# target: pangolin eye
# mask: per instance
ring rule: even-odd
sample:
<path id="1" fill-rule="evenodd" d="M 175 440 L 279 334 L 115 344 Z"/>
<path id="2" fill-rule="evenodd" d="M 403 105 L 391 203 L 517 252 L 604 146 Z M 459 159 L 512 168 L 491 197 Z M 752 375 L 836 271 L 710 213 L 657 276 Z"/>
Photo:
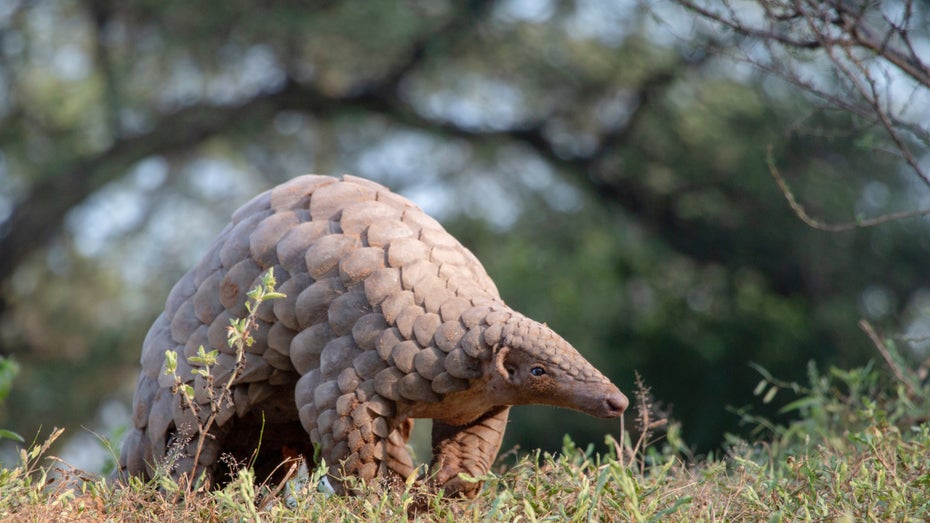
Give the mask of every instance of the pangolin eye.
<path id="1" fill-rule="evenodd" d="M 546 372 L 542 367 L 536 366 L 532 368 L 531 367 L 530 374 L 533 376 L 537 377 L 542 376 L 546 374 Z"/>

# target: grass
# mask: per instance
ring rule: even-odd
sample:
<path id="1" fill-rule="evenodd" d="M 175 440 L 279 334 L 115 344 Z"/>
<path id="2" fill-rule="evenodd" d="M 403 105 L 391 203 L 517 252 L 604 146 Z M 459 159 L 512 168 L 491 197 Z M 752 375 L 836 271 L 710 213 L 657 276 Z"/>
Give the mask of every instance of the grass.
<path id="1" fill-rule="evenodd" d="M 684 444 L 677 425 L 655 415 L 648 389 L 640 380 L 633 409 L 634 429 L 620 443 L 607 436 L 608 454 L 598 455 L 590 448 L 580 449 L 566 435 L 561 453 L 504 454 L 488 476 L 468 479 L 485 483 L 475 500 L 448 500 L 412 481 L 401 491 L 359 487 L 360 496 L 332 496 L 324 487 L 325 467 L 319 467 L 300 478 L 277 485 L 257 484 L 252 471 L 242 464 L 235 479 L 221 489 L 205 490 L 202 482 L 172 477 L 170 463 L 158 467 L 151 481 L 130 480 L 127 486 L 71 468 L 50 454 L 50 448 L 63 431 L 57 430 L 45 441 L 22 448 L 18 467 L 0 469 L 0 521 L 402 521 L 412 519 L 456 522 L 471 521 L 930 521 L 930 390 L 925 369 L 912 370 L 889 340 L 882 340 L 866 322 L 862 325 L 886 363 L 883 371 L 871 366 L 850 370 L 832 368 L 823 374 L 811 363 L 806 384 L 782 382 L 759 367 L 762 378 L 753 393 L 764 404 L 791 393 L 791 399 L 782 410 L 793 415 L 793 421 L 778 425 L 745 410 L 736 412 L 752 429 L 753 442 L 729 436 L 720 454 L 695 458 Z M 269 273 L 249 294 L 248 317 L 232 323 L 228 339 L 240 356 L 249 342 L 256 309 L 266 300 L 282 296 L 274 291 L 274 276 Z M 194 435 L 198 452 L 242 365 L 225 381 L 210 384 L 211 409 L 199 413 L 205 421 Z M 216 354 L 200 351 L 196 370 L 208 378 Z M 194 410 L 193 391 L 177 376 L 177 390 Z"/>
<path id="2" fill-rule="evenodd" d="M 117 488 L 109 481 L 66 468 L 56 477 L 51 473 L 62 464 L 47 453 L 59 430 L 47 441 L 22 451 L 20 466 L 0 471 L 0 520 L 147 521 L 408 521 L 407 508 L 425 500 L 430 509 L 415 519 L 445 521 L 863 521 L 921 521 L 930 519 L 930 427 L 925 421 L 927 388 L 912 389 L 897 378 L 869 366 L 849 371 L 834 369 L 822 374 L 811 365 L 808 384 L 784 383 L 765 375 L 754 393 L 769 400 L 786 389 L 796 398 L 785 406 L 800 416 L 796 420 L 779 426 L 745 413 L 740 414 L 764 436 L 751 443 L 731 437 L 719 456 L 691 458 L 671 423 L 661 441 L 648 444 L 650 430 L 620 445 L 608 437 L 610 451 L 603 456 L 575 446 L 567 436 L 559 454 L 504 455 L 475 500 L 445 500 L 412 484 L 403 493 L 368 490 L 356 497 L 331 496 L 319 487 L 322 469 L 270 496 L 276 485 L 256 485 L 250 470 L 242 468 L 237 479 L 222 489 L 175 497 L 181 488 L 166 477 Z M 649 416 L 648 391 L 641 389 L 637 399 L 640 429 Z"/>

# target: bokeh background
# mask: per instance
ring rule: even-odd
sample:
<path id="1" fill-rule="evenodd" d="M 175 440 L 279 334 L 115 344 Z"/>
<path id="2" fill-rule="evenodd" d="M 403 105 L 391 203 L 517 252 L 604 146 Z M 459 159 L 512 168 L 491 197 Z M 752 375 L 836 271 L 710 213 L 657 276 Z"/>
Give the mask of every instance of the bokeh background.
<path id="1" fill-rule="evenodd" d="M 374 179 L 417 202 L 479 256 L 511 306 L 554 327 L 628 393 L 638 372 L 662 409 L 681 423 L 684 438 L 698 453 L 717 449 L 725 433 L 747 434 L 735 410 L 747 407 L 777 419 L 788 392 L 766 405 L 752 394 L 760 376 L 753 363 L 786 380 L 804 380 L 808 362 L 849 368 L 878 357 L 856 322 L 865 317 L 918 358 L 925 357 L 930 299 L 930 233 L 925 219 L 902 220 L 876 227 L 832 234 L 807 227 L 792 211 L 770 173 L 768 153 L 809 213 L 827 221 L 844 221 L 927 206 L 929 193 L 889 150 L 881 130 L 749 62 L 769 52 L 743 35 L 715 28 L 671 1 L 595 0 L 306 0 L 2 0 L 0 9 L 0 355 L 16 360 L 20 370 L 0 411 L 0 425 L 33 440 L 62 425 L 68 429 L 60 454 L 80 467 L 102 471 L 109 459 L 94 433 L 117 440 L 127 424 L 142 340 L 174 282 L 196 262 L 233 211 L 255 194 L 296 175 L 349 173 Z M 615 423 L 545 407 L 515 408 L 503 447 L 558 449 L 566 432 L 580 444 L 603 445 L 604 434 L 619 431 Z M 916 122 L 929 121 L 925 94 L 911 90 L 901 112 Z M 796 58 L 827 91 L 834 87 L 830 69 L 812 58 Z M 926 3 L 917 2 L 914 27 L 928 27 Z M 0 456 L 10 465 L 16 445 L 5 441 Z M 927 48 L 926 32 L 914 31 L 915 41 Z"/>

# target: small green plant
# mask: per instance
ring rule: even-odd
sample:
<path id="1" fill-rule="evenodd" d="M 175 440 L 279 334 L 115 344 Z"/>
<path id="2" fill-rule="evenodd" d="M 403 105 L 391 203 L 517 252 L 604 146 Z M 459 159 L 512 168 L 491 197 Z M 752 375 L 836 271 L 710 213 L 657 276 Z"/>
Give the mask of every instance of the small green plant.
<path id="1" fill-rule="evenodd" d="M 190 372 L 196 376 L 201 376 L 205 382 L 204 390 L 207 396 L 206 406 L 210 409 L 208 413 L 202 413 L 203 406 L 195 400 L 195 389 L 177 374 L 177 352 L 168 350 L 165 354 L 165 374 L 174 376 L 174 385 L 173 392 L 180 395 L 185 407 L 193 412 L 198 420 L 195 451 L 193 457 L 193 468 L 184 485 L 186 494 L 198 487 L 206 486 L 202 476 L 197 478 L 197 464 L 212 429 L 222 409 L 232 406 L 233 385 L 245 369 L 245 350 L 255 342 L 252 334 L 258 327 L 258 309 L 264 302 L 285 297 L 285 294 L 276 291 L 277 284 L 272 268 L 261 276 L 260 282 L 247 293 L 248 300 L 245 304 L 248 313 L 246 317 L 237 319 L 233 318 L 227 328 L 227 345 L 235 350 L 235 366 L 224 381 L 217 383 L 213 370 L 217 362 L 219 350 L 206 351 L 201 344 L 196 355 L 188 358 L 188 362 L 194 367 Z M 180 449 L 186 441 L 175 442 Z M 160 474 L 167 481 L 167 475 Z"/>
<path id="2" fill-rule="evenodd" d="M 814 442 L 836 440 L 838 435 L 873 427 L 881 429 L 892 427 L 904 431 L 930 420 L 930 382 L 920 376 L 927 370 L 908 363 L 897 347 L 893 339 L 882 339 L 868 322 L 863 320 L 860 325 L 872 340 L 890 372 L 879 372 L 871 362 L 864 366 L 847 370 L 831 367 L 824 374 L 812 361 L 807 366 L 807 384 L 781 381 L 759 366 L 753 367 L 763 376 L 753 392 L 764 403 L 771 403 L 781 391 L 789 391 L 798 397 L 780 408 L 780 413 L 793 415 L 796 419 L 784 425 L 776 425 L 770 420 L 752 415 L 747 409 L 737 411 L 744 423 L 755 426 L 754 434 L 765 435 L 772 445 L 779 445 L 786 450 L 808 445 Z"/>

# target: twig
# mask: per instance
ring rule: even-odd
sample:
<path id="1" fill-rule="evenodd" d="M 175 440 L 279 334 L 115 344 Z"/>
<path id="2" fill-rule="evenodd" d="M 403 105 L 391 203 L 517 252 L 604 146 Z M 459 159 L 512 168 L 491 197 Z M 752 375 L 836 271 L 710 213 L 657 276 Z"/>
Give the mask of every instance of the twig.
<path id="1" fill-rule="evenodd" d="M 296 474 L 302 461 L 302 458 L 290 458 L 276 466 L 270 475 L 273 476 L 277 470 L 284 466 L 289 466 L 283 478 L 278 482 L 277 486 L 268 493 L 263 499 L 257 508 L 259 511 L 264 510 L 271 501 L 284 489 L 287 484 Z"/>
<path id="2" fill-rule="evenodd" d="M 767 146 L 767 161 L 770 172 L 789 205 L 799 219 L 812 228 L 828 232 L 842 232 L 856 229 L 872 227 L 894 221 L 930 215 L 930 208 L 886 214 L 872 218 L 834 224 L 825 223 L 809 215 L 801 204 L 796 199 L 790 187 L 775 165 L 772 145 Z"/>
<path id="3" fill-rule="evenodd" d="M 869 322 L 865 319 L 861 319 L 858 324 L 859 326 L 868 336 L 890 368 L 898 382 L 902 383 L 905 386 L 912 397 L 921 397 L 921 395 L 912 382 L 905 377 L 899 365 L 894 359 L 884 342 Z"/>
<path id="4" fill-rule="evenodd" d="M 620 420 L 620 428 L 619 439 L 614 441 L 614 445 L 617 458 L 622 468 L 626 468 L 626 465 L 624 455 L 624 448 L 625 434 L 625 416 L 621 415 Z"/>

